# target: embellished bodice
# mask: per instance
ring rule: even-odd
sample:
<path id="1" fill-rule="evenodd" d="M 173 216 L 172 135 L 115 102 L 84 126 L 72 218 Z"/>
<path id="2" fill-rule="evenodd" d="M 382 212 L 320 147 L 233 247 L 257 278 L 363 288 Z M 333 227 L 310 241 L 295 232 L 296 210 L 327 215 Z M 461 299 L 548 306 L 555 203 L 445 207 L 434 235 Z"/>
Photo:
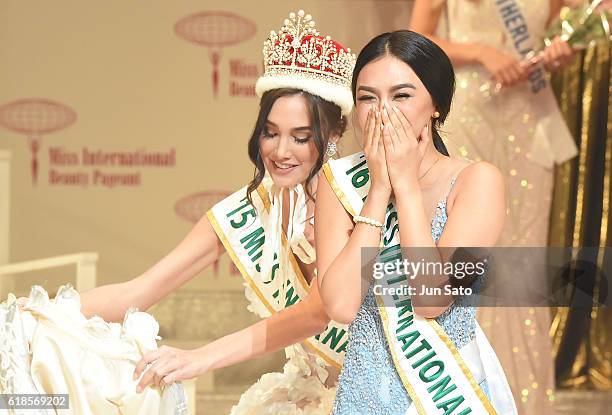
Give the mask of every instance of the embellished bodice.
<path id="1" fill-rule="evenodd" d="M 382 414 L 404 414 L 411 401 L 393 363 L 373 289 L 373 284 L 371 284 L 355 319 L 349 326 L 350 338 L 341 374 L 333 413 L 337 415 L 347 415 L 355 413 Z M 449 308 L 436 319 L 458 349 L 472 340 L 475 336 L 475 295 L 458 297 Z M 431 232 L 433 239 L 437 244 L 447 220 L 446 198 L 438 203 L 431 224 Z M 480 276 L 472 287 L 474 292 L 478 292 L 484 276 Z M 456 175 L 451 182 L 451 189 L 456 179 Z"/>

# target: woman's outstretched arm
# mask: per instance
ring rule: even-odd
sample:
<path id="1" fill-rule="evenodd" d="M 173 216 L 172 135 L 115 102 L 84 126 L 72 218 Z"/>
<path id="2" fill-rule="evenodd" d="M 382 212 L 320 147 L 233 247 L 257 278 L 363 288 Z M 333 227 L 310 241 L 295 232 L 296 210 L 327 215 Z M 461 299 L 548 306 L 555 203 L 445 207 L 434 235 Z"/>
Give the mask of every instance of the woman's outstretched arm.
<path id="1" fill-rule="evenodd" d="M 85 292 L 81 294 L 81 310 L 85 316 L 99 315 L 107 321 L 122 321 L 126 312 L 129 307 L 136 307 L 140 310 L 145 310 L 184 284 L 217 259 L 224 252 L 224 248 L 205 214 L 179 244 L 169 253 L 149 269 L 139 276 L 129 281 L 101 286 Z"/>
<path id="2" fill-rule="evenodd" d="M 209 344 L 193 350 L 186 350 L 165 346 L 146 354 L 136 367 L 135 378 L 140 376 L 148 363 L 154 362 L 144 374 L 139 384 L 140 389 L 151 383 L 157 385 L 166 384 L 199 376 L 209 371 L 253 359 L 278 350 L 323 332 L 330 320 L 325 311 L 319 293 L 316 278 L 312 282 L 309 293 L 304 300 L 242 330 L 227 335 Z"/>

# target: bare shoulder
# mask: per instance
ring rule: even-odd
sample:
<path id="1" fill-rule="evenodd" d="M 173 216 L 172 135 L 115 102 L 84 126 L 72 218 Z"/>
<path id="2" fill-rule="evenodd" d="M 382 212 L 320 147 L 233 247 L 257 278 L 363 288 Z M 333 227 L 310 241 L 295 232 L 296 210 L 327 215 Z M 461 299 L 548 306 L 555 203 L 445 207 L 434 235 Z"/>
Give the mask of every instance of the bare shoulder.
<path id="1" fill-rule="evenodd" d="M 465 184 L 469 184 L 489 186 L 494 185 L 503 185 L 504 181 L 504 178 L 500 170 L 494 165 L 485 161 L 478 161 L 476 162 L 467 163 L 467 164 L 460 173 L 457 178 L 458 185 L 461 180 L 465 186 Z"/>
<path id="2" fill-rule="evenodd" d="M 455 185 L 449 195 L 449 199 L 453 200 L 462 194 L 466 194 L 472 197 L 477 197 L 481 196 L 489 199 L 497 197 L 505 193 L 505 182 L 502 172 L 494 165 L 485 161 L 481 161 L 471 162 L 463 160 L 457 160 L 465 165 L 463 167 L 457 176 Z"/>

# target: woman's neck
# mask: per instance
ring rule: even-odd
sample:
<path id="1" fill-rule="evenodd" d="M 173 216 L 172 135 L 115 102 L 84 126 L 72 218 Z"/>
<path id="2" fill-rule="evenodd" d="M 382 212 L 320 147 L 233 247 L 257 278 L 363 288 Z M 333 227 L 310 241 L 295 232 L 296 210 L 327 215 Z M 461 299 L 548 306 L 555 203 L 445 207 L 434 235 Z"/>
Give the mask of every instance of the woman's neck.
<path id="1" fill-rule="evenodd" d="M 419 185 L 421 189 L 429 189 L 436 185 L 440 176 L 440 172 L 446 171 L 446 161 L 450 160 L 450 158 L 438 152 L 432 144 L 426 151 L 419 167 L 418 174 Z"/>

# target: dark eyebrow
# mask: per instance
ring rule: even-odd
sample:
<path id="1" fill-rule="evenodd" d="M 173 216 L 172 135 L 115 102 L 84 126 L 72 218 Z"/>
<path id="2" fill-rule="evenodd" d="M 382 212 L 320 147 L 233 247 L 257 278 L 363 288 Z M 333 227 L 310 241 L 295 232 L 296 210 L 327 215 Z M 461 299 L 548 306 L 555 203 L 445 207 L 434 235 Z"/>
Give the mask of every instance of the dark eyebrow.
<path id="1" fill-rule="evenodd" d="M 411 83 L 402 83 L 404 84 L 399 84 L 392 87 L 391 90 L 392 91 L 393 91 L 404 88 L 411 88 L 416 90 L 416 87 Z"/>
<path id="2" fill-rule="evenodd" d="M 306 131 L 311 131 L 313 127 L 309 126 L 304 126 L 302 127 L 297 127 L 292 129 L 292 131 L 299 131 L 297 132 Z M 268 124 L 271 126 L 278 128 L 278 127 L 276 124 L 269 120 L 266 120 L 266 124 Z"/>
<path id="3" fill-rule="evenodd" d="M 357 90 L 359 91 L 362 90 L 374 93 L 378 93 L 378 90 L 376 88 L 365 86 L 359 86 Z"/>
<path id="4" fill-rule="evenodd" d="M 393 91 L 404 88 L 411 88 L 416 90 L 416 87 L 411 83 L 403 83 L 394 86 L 389 90 Z M 378 93 L 378 89 L 372 87 L 366 86 L 359 86 L 357 90 L 359 91 L 362 90 L 374 93 Z"/>

